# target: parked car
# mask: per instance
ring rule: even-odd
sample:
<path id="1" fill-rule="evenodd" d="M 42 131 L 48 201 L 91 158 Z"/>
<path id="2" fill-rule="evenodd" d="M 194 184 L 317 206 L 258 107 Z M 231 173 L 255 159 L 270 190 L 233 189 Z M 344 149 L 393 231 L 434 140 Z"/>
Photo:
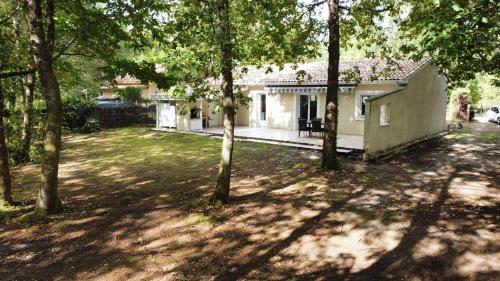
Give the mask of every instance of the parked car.
<path id="1" fill-rule="evenodd" d="M 486 116 L 487 116 L 489 121 L 495 122 L 500 125 L 500 112 L 499 110 L 500 106 L 495 106 L 493 107 L 487 111 Z"/>

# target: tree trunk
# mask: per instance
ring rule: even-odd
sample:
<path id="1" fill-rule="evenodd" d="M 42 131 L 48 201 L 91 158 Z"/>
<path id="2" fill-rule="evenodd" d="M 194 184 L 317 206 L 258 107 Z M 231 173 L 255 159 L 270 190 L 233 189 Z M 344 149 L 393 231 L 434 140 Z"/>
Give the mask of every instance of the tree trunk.
<path id="1" fill-rule="evenodd" d="M 12 205 L 13 201 L 11 191 L 12 186 L 11 181 L 9 163 L 9 159 L 8 150 L 6 142 L 6 134 L 4 124 L 4 117 L 5 111 L 4 98 L 5 94 L 3 90 L 1 83 L 0 85 L 0 155 L 0 159 L 1 163 L 0 172 L 2 179 L 0 183 L 0 206 L 8 205 Z"/>
<path id="2" fill-rule="evenodd" d="M 32 135 L 33 104 L 35 92 L 35 74 L 28 74 L 22 84 L 24 89 L 21 89 L 21 112 L 23 120 L 22 125 L 21 144 L 21 148 L 20 155 L 19 159 L 21 163 L 25 163 L 30 161 L 30 157 L 29 152 Z"/>
<path id="3" fill-rule="evenodd" d="M 47 107 L 47 116 L 45 128 L 44 147 L 42 163 L 42 185 L 39 190 L 37 201 L 37 208 L 47 214 L 57 213 L 62 211 L 62 205 L 57 194 L 58 176 L 58 167 L 60 154 L 61 142 L 62 108 L 59 86 L 57 79 L 54 72 L 52 55 L 53 51 L 55 37 L 54 14 L 54 5 L 53 0 L 46 0 L 47 10 L 45 17 L 47 20 L 47 34 L 45 35 L 43 23 L 44 19 L 41 6 L 42 0 L 24 0 L 30 36 L 30 48 L 32 51 L 35 63 L 40 79 L 42 93 L 46 101 Z"/>
<path id="4" fill-rule="evenodd" d="M 336 170 L 340 167 L 337 157 L 337 138 L 338 116 L 338 96 L 339 64 L 340 54 L 339 56 L 340 46 L 339 17 L 339 0 L 329 0 L 329 16 L 328 27 L 329 31 L 328 58 L 328 75 L 326 100 L 325 119 L 325 130 L 323 143 L 322 160 L 322 167 L 328 170 Z"/>
<path id="5" fill-rule="evenodd" d="M 221 0 L 218 6 L 219 14 L 219 24 L 221 35 L 222 79 L 223 97 L 224 131 L 220 164 L 217 182 L 212 199 L 212 203 L 227 203 L 229 199 L 230 180 L 234 137 L 234 104 L 233 87 L 232 64 L 232 48 L 229 17 L 229 0 Z"/>

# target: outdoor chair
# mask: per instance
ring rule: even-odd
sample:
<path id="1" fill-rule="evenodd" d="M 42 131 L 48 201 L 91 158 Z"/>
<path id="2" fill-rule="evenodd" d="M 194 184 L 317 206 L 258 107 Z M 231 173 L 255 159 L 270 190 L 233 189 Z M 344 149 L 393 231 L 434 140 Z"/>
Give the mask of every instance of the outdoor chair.
<path id="1" fill-rule="evenodd" d="M 321 137 L 324 131 L 324 128 L 322 128 L 322 119 L 320 118 L 315 118 L 317 119 L 313 119 L 311 123 L 312 124 L 311 131 L 313 133 L 319 133 L 319 134 Z"/>
<path id="2" fill-rule="evenodd" d="M 311 130 L 307 123 L 307 119 L 303 118 L 299 118 L 298 121 L 299 139 L 301 131 L 304 131 L 309 133 L 310 136 Z"/>

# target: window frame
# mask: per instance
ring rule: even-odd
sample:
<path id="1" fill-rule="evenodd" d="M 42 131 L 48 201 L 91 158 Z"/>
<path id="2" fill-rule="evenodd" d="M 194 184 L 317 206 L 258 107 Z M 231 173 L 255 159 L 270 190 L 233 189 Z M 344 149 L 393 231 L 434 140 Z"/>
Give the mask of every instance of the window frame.
<path id="1" fill-rule="evenodd" d="M 373 91 L 367 90 L 362 90 L 360 91 L 355 91 L 355 103 L 354 101 L 355 106 L 354 113 L 354 117 L 356 121 L 364 121 L 365 119 L 365 115 L 362 115 L 362 97 L 366 97 L 371 98 L 385 93 L 384 91 L 378 90 L 371 90 Z"/>
<path id="2" fill-rule="evenodd" d="M 380 127 L 383 127 L 390 126 L 391 122 L 390 107 L 390 103 L 386 103 L 379 106 L 379 123 Z"/>

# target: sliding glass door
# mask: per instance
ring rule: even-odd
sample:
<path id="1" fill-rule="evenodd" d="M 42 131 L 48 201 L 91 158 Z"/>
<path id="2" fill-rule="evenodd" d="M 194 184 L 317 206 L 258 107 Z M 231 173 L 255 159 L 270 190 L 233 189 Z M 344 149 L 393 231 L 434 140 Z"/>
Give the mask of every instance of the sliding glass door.
<path id="1" fill-rule="evenodd" d="M 258 126 L 261 127 L 266 127 L 267 125 L 267 104 L 266 99 L 267 101 L 267 95 L 264 93 L 258 93 L 257 96 L 256 102 L 257 106 L 257 118 Z"/>
<path id="2" fill-rule="evenodd" d="M 318 95 L 300 95 L 299 100 L 299 116 L 300 118 L 304 118 L 310 121 L 311 120 L 318 117 L 318 106 L 319 106 L 318 102 L 319 98 Z"/>

